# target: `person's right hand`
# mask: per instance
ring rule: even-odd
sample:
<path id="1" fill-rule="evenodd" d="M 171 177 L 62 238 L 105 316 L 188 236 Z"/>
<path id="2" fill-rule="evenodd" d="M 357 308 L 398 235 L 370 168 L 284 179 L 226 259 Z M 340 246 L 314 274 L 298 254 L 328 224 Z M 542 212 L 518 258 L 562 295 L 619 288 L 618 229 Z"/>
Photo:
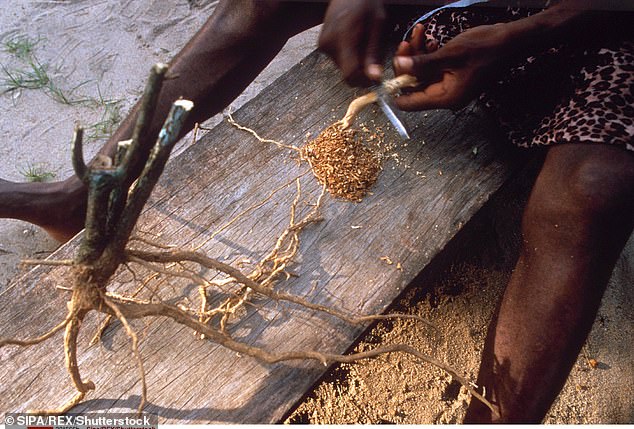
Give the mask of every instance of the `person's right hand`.
<path id="1" fill-rule="evenodd" d="M 366 86 L 381 80 L 383 72 L 383 62 L 384 56 L 381 50 L 381 36 L 386 15 L 382 0 L 331 0 L 325 16 L 323 27 L 319 39 L 319 48 L 333 59 L 341 71 L 346 82 L 354 86 Z"/>

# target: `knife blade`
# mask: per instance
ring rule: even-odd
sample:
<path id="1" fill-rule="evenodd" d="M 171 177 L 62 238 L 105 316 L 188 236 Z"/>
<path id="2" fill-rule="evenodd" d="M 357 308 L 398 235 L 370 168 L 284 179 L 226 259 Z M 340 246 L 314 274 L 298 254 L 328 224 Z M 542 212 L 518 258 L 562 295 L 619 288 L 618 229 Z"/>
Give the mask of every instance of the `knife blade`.
<path id="1" fill-rule="evenodd" d="M 404 124 L 397 115 L 395 111 L 396 109 L 391 98 L 391 96 L 387 91 L 383 85 L 381 85 L 375 89 L 377 96 L 377 102 L 379 106 L 390 122 L 395 128 L 401 137 L 405 139 L 411 139 L 407 130 Z"/>

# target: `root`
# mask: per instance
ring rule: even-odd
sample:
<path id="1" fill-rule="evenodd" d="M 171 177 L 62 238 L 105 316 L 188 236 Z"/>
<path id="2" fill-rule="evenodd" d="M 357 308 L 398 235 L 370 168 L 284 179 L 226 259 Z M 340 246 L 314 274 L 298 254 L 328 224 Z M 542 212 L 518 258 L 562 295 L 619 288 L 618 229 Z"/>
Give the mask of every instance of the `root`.
<path id="1" fill-rule="evenodd" d="M 138 413 L 141 413 L 147 401 L 147 387 L 144 367 L 142 358 L 138 348 L 138 337 L 117 305 L 106 296 L 102 295 L 104 302 L 114 313 L 117 318 L 122 324 L 127 334 L 131 341 L 131 348 L 137 362 L 139 373 L 139 377 L 141 381 L 142 387 L 141 400 L 138 409 Z"/>
<path id="2" fill-rule="evenodd" d="M 95 333 L 89 342 L 89 346 L 92 346 L 98 343 L 103 335 L 103 334 L 110 324 L 112 320 L 112 316 L 108 315 L 104 317 L 95 332 Z"/>
<path id="3" fill-rule="evenodd" d="M 198 251 L 203 245 L 236 222 L 241 217 L 262 206 L 289 183 L 272 191 L 265 200 L 241 212 L 193 250 L 184 250 L 131 234 L 142 209 L 159 178 L 188 113 L 193 107 L 191 102 L 180 100 L 174 103 L 156 144 L 138 178 L 130 177 L 140 155 L 139 141 L 148 131 L 166 66 L 157 64 L 153 70 L 146 91 L 132 141 L 120 147 L 111 169 L 100 170 L 84 165 L 82 150 L 82 131 L 78 129 L 73 140 L 73 163 L 76 173 L 89 189 L 86 228 L 76 259 L 69 261 L 24 261 L 28 265 L 74 266 L 74 281 L 68 313 L 65 320 L 43 335 L 32 339 L 0 339 L 0 347 L 11 345 L 30 346 L 43 342 L 65 328 L 64 344 L 65 366 L 78 393 L 60 408 L 33 411 L 40 414 L 60 414 L 68 411 L 83 400 L 88 392 L 95 389 L 94 382 L 82 380 L 77 357 L 77 341 L 81 325 L 86 315 L 91 311 L 106 315 L 91 342 L 97 341 L 110 321 L 115 318 L 121 322 L 130 341 L 131 350 L 136 360 L 142 392 L 138 410 L 142 411 L 147 401 L 146 377 L 137 334 L 128 321 L 148 317 L 166 317 L 219 345 L 269 364 L 295 360 L 315 360 L 324 365 L 353 362 L 395 352 L 405 353 L 438 367 L 450 374 L 496 414 L 494 408 L 472 385 L 453 368 L 407 345 L 391 345 L 348 355 L 342 355 L 311 350 L 274 353 L 233 339 L 227 328 L 231 318 L 247 305 L 251 305 L 255 294 L 277 301 L 283 301 L 355 324 L 395 318 L 412 319 L 431 325 L 419 316 L 397 314 L 356 316 L 335 308 L 313 303 L 302 297 L 279 290 L 279 283 L 293 275 L 289 270 L 299 249 L 301 232 L 310 225 L 321 220 L 320 210 L 325 193 L 333 191 L 325 178 L 320 195 L 310 209 L 301 206 L 302 196 L 299 178 L 295 179 L 296 195 L 290 207 L 288 224 L 273 243 L 271 248 L 248 273 Z M 361 171 L 361 167 L 375 167 L 359 146 L 350 153 L 346 144 L 353 141 L 343 139 L 338 157 L 319 165 L 314 152 L 260 137 L 255 131 L 237 124 L 229 113 L 228 121 L 237 128 L 250 133 L 260 141 L 298 152 L 303 160 L 308 160 L 313 174 L 322 167 L 326 170 L 333 169 L 338 162 L 356 157 L 356 163 L 348 173 L 361 183 L 361 188 L 353 186 L 351 192 L 358 198 L 362 197 L 373 179 Z M 158 295 L 158 286 L 171 277 L 186 278 L 198 286 L 199 304 L 190 306 L 189 297 L 185 297 L 186 302 L 177 306 L 164 303 Z M 109 281 L 121 264 L 129 268 L 136 283 L 136 274 L 126 263 L 139 265 L 152 272 L 130 297 L 108 290 Z M 347 126 L 368 101 L 377 98 L 372 93 L 352 102 L 343 122 Z M 393 93 L 405 86 L 416 85 L 412 77 L 402 76 L 384 84 L 386 91 Z M 216 308 L 209 309 L 207 294 L 212 288 L 227 296 Z M 212 281 L 192 268 L 193 263 L 198 270 L 205 268 L 223 277 Z M 351 136 L 352 131 L 342 131 L 340 123 L 333 126 L 339 134 Z M 126 248 L 130 241 L 151 249 Z M 137 297 L 144 289 L 150 292 L 149 300 Z M 164 277 L 157 284 L 149 285 L 161 273 Z M 342 180 L 347 175 L 339 172 L 334 177 Z"/>
<path id="4" fill-rule="evenodd" d="M 373 91 L 357 98 L 352 101 L 349 106 L 346 113 L 339 123 L 341 125 L 342 129 L 346 129 L 350 127 L 360 112 L 367 106 L 377 101 L 378 97 L 377 93 Z"/>
<path id="5" fill-rule="evenodd" d="M 378 95 L 376 91 L 374 91 L 357 98 L 351 102 L 345 115 L 338 123 L 345 129 L 349 128 L 358 114 L 367 106 L 377 101 Z M 410 75 L 402 75 L 387 81 L 382 84 L 387 93 L 393 95 L 397 95 L 402 88 L 411 87 L 415 87 L 418 83 L 415 77 Z"/>
<path id="6" fill-rule="evenodd" d="M 43 260 L 33 259 L 24 259 L 19 262 L 23 265 L 31 265 L 35 266 L 39 265 L 50 266 L 71 266 L 75 264 L 75 261 L 71 260 L 47 260 L 41 259 Z"/>
<path id="7" fill-rule="evenodd" d="M 314 351 L 295 351 L 275 354 L 261 348 L 236 341 L 225 333 L 217 331 L 195 319 L 190 315 L 178 308 L 164 303 L 137 302 L 118 298 L 110 297 L 119 300 L 117 304 L 121 312 L 131 319 L 152 316 L 160 316 L 167 317 L 180 324 L 202 333 L 212 341 L 237 353 L 247 355 L 265 363 L 271 364 L 295 360 L 317 360 L 325 366 L 335 363 L 350 363 L 365 359 L 373 358 L 387 353 L 400 352 L 414 356 L 422 361 L 429 363 L 447 372 L 462 385 L 475 397 L 481 401 L 496 414 L 496 411 L 490 402 L 474 389 L 472 384 L 451 367 L 438 360 L 419 351 L 408 345 L 400 344 L 382 346 L 372 350 L 346 355 L 333 354 Z"/>
<path id="8" fill-rule="evenodd" d="M 35 345 L 41 343 L 54 336 L 58 332 L 62 330 L 67 326 L 71 319 L 71 315 L 70 311 L 65 320 L 60 323 L 54 327 L 46 333 L 38 337 L 30 339 L 16 339 L 10 338 L 0 339 L 0 348 L 9 345 L 26 346 L 30 346 Z"/>
<path id="9" fill-rule="evenodd" d="M 284 144 L 275 140 L 265 139 L 259 136 L 257 132 L 247 127 L 245 127 L 237 123 L 233 118 L 231 113 L 228 113 L 227 118 L 228 122 L 240 130 L 245 131 L 253 135 L 258 141 L 265 143 L 270 143 L 284 149 L 288 149 L 296 151 L 301 150 L 297 146 Z"/>
<path id="10" fill-rule="evenodd" d="M 95 384 L 91 381 L 83 382 L 79 370 L 77 359 L 77 339 L 81 324 L 87 312 L 84 310 L 72 316 L 68 325 L 67 323 L 64 342 L 64 346 L 66 366 L 74 385 L 79 392 L 84 394 L 91 390 L 95 390 Z"/>

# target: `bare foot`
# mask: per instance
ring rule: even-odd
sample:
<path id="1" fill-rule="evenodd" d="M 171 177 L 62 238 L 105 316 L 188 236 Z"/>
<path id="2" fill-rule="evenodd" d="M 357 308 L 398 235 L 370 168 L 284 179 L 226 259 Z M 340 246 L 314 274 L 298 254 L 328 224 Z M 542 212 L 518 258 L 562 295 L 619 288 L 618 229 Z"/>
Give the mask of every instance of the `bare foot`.
<path id="1" fill-rule="evenodd" d="M 52 238 L 63 243 L 69 240 L 80 231 L 84 226 L 86 207 L 86 192 L 82 183 L 74 177 L 62 182 L 44 183 L 17 183 L 0 179 L 0 218 L 10 218 L 22 220 L 36 225 L 44 229 Z"/>

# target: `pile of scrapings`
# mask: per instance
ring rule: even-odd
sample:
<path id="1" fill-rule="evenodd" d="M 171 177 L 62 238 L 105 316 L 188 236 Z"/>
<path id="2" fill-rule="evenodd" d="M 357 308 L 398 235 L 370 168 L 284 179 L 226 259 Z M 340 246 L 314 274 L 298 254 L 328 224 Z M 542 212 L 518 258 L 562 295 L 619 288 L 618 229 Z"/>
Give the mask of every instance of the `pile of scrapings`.
<path id="1" fill-rule="evenodd" d="M 381 135 L 376 133 L 366 136 L 366 132 L 361 133 L 352 129 L 344 129 L 340 123 L 335 123 L 324 130 L 314 139 L 301 148 L 301 157 L 309 163 L 313 173 L 319 182 L 326 187 L 327 191 L 336 198 L 358 202 L 362 200 L 376 181 L 381 170 L 382 158 L 379 152 L 370 145 L 366 144 L 364 140 L 375 141 L 381 139 Z"/>

